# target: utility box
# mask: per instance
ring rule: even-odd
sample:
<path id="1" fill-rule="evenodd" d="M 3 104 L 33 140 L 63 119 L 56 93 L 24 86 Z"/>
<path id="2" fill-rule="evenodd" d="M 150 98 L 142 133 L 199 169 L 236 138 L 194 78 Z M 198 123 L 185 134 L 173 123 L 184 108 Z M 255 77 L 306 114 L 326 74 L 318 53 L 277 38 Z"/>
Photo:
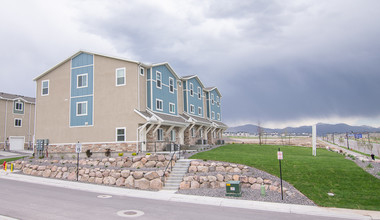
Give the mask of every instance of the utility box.
<path id="1" fill-rule="evenodd" d="M 228 181 L 226 184 L 226 196 L 241 197 L 242 193 L 241 192 L 241 185 L 240 181 Z"/>

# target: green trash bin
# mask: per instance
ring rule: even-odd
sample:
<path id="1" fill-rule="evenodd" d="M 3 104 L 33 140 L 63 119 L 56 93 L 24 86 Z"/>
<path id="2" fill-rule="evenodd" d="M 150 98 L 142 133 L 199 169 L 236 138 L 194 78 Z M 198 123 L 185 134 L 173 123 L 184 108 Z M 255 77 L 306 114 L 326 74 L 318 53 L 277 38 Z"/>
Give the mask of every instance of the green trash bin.
<path id="1" fill-rule="evenodd" d="M 240 181 L 228 181 L 226 184 L 226 196 L 241 197 L 242 194 L 241 189 L 241 185 Z"/>

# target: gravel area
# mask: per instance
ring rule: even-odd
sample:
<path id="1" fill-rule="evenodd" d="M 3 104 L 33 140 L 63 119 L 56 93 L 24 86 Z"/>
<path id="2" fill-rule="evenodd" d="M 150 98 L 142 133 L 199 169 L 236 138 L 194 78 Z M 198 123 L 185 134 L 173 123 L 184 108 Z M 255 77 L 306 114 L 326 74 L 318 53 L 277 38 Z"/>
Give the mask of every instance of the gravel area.
<path id="1" fill-rule="evenodd" d="M 380 179 L 380 160 L 372 161 L 374 160 L 368 159 L 371 161 L 366 161 L 362 160 L 359 158 L 355 158 L 354 162 L 365 171 L 369 173 L 375 177 L 379 179 Z M 346 157 L 346 159 L 352 160 L 350 157 Z"/>
<path id="2" fill-rule="evenodd" d="M 274 202 L 295 204 L 306 205 L 315 205 L 314 202 L 309 199 L 290 184 L 283 180 L 283 187 L 289 191 L 283 194 L 284 200 L 281 199 L 281 193 L 273 191 L 266 190 L 266 195 L 264 196 L 261 195 L 261 189 L 253 190 L 250 188 L 242 188 L 242 197 L 235 197 L 225 196 L 226 190 L 225 188 L 218 188 L 214 189 L 210 188 L 188 189 L 184 190 L 180 190 L 176 193 L 184 194 L 204 196 L 217 197 L 240 199 L 260 201 Z M 270 179 L 274 183 L 280 183 L 280 178 L 277 177 L 258 169 L 249 166 L 249 172 L 246 174 L 252 174 L 248 176 L 259 177 L 265 179 Z M 201 176 L 206 175 L 213 175 L 217 172 L 210 172 L 208 173 L 197 173 L 195 174 Z M 193 173 L 188 173 L 187 176 L 196 175 Z M 218 163 L 220 161 L 206 161 L 211 163 L 214 162 Z"/>

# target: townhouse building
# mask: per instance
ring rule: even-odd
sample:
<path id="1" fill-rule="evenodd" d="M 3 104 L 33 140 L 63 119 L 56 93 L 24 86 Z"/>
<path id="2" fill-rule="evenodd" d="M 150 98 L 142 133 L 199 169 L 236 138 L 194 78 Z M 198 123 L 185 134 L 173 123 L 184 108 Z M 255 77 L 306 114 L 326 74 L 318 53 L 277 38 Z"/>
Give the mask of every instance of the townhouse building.
<path id="1" fill-rule="evenodd" d="M 35 98 L 11 94 L 0 92 L 0 150 L 7 150 L 16 151 L 28 149 L 33 147 L 34 126 L 35 108 Z"/>
<path id="2" fill-rule="evenodd" d="M 148 64 L 116 57 L 83 51 L 79 51 L 34 79 L 37 85 L 36 112 L 36 139 L 49 139 L 49 152 L 74 152 L 76 143 L 81 142 L 84 150 L 101 151 L 108 149 L 127 152 L 165 150 L 169 142 L 183 145 L 206 144 L 216 144 L 227 127 L 221 120 L 220 100 L 221 96 L 216 87 L 205 88 L 197 76 L 180 77 L 168 63 Z"/>

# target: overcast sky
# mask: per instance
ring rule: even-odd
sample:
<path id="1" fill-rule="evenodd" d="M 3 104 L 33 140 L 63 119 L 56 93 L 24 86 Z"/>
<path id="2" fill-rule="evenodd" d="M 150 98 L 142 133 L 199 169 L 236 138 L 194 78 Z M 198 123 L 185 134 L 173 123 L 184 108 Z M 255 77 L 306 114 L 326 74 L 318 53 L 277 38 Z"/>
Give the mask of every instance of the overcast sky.
<path id="1" fill-rule="evenodd" d="M 206 86 L 217 86 L 222 94 L 222 120 L 230 126 L 260 122 L 263 126 L 281 128 L 287 126 L 308 125 L 319 122 L 359 125 L 365 124 L 380 127 L 380 0 L 327 0 L 274 1 L 268 0 L 210 1 L 204 0 L 174 1 L 76 1 L 3 1 L 0 8 L 0 42 L 1 54 L 0 91 L 35 97 L 35 84 L 33 78 L 82 49 L 149 63 L 168 62 L 180 76 L 197 74 Z"/>

